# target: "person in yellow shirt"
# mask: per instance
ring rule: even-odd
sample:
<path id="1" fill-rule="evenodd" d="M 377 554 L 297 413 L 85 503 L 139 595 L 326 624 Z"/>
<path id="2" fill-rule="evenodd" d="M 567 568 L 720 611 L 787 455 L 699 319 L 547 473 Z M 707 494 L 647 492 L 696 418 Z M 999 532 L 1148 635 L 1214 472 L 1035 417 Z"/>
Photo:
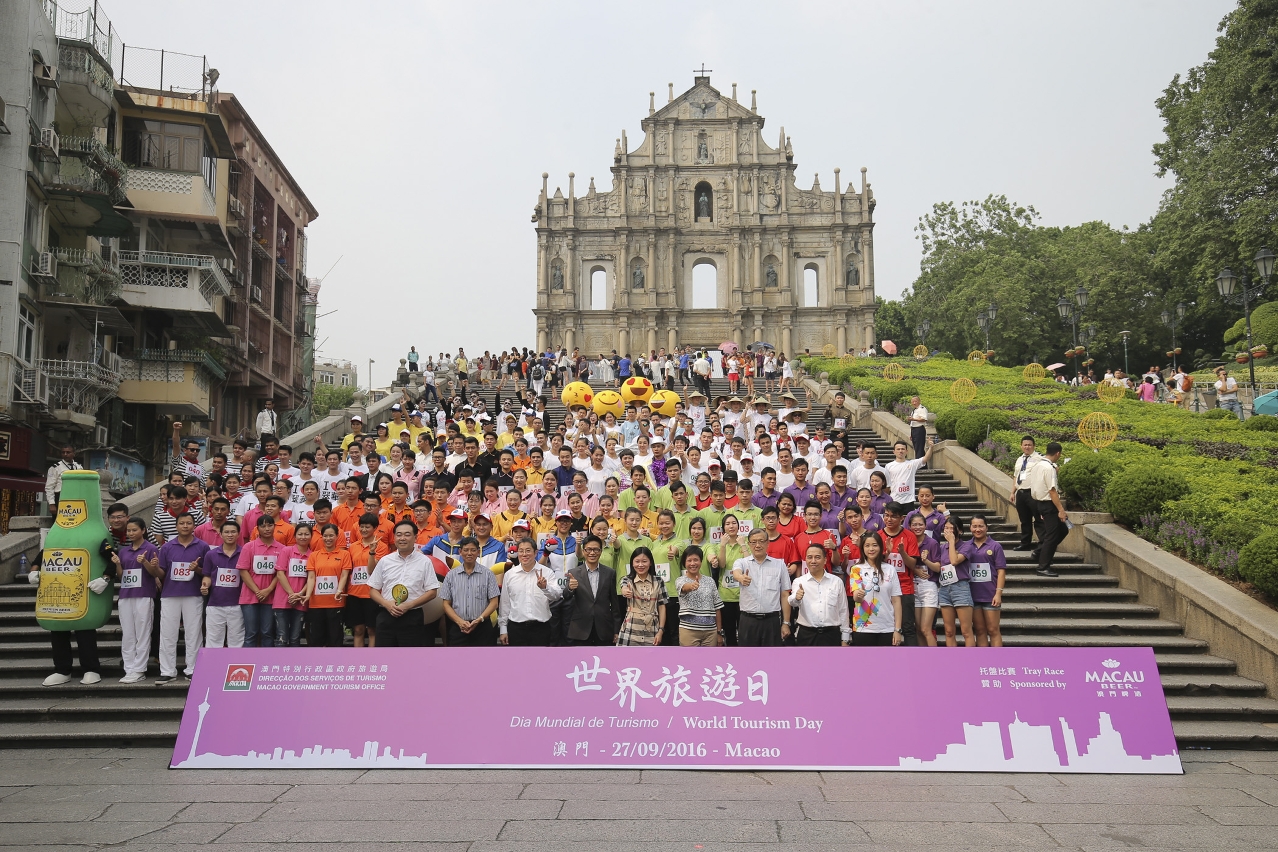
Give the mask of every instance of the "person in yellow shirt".
<path id="1" fill-rule="evenodd" d="M 649 508 L 651 493 L 649 487 L 640 485 L 634 492 L 635 508 L 639 510 L 641 516 L 640 525 L 641 534 L 654 538 L 658 535 L 658 512 Z"/>
<path id="2" fill-rule="evenodd" d="M 540 447 L 529 447 L 528 453 L 530 461 L 526 468 L 529 486 L 538 486 L 542 484 L 542 480 L 548 471 L 543 467 L 544 453 Z"/>
<path id="3" fill-rule="evenodd" d="M 351 432 L 343 437 L 341 444 L 342 456 L 344 459 L 351 443 L 362 440 L 365 436 L 363 432 L 363 418 L 359 415 L 353 415 L 351 418 Z M 319 435 L 316 441 L 320 441 Z"/>
<path id="4" fill-rule="evenodd" d="M 504 495 L 506 507 L 503 511 L 496 513 L 492 520 L 492 537 L 504 541 L 510 536 L 515 522 L 526 519 L 526 513 L 521 510 L 522 494 L 517 490 L 513 488 Z"/>
<path id="5" fill-rule="evenodd" d="M 524 436 L 524 431 L 517 426 L 517 417 L 513 414 L 506 414 L 504 418 L 504 427 L 498 436 L 496 448 L 499 450 L 508 447 L 512 447 L 516 439 Z"/>
<path id="6" fill-rule="evenodd" d="M 540 514 L 529 519 L 531 533 L 538 543 L 539 548 L 545 536 L 552 534 L 555 530 L 555 511 L 556 501 L 554 495 L 543 495 L 540 501 Z"/>
<path id="7" fill-rule="evenodd" d="M 476 419 L 472 414 L 466 416 L 460 428 L 460 433 L 463 438 L 472 437 L 478 439 L 482 438 L 483 432 L 482 428 L 477 425 Z"/>
<path id="8" fill-rule="evenodd" d="M 415 409 L 410 412 L 410 420 L 408 425 L 412 446 L 419 446 L 419 436 L 422 434 L 428 434 L 433 439 L 433 431 L 430 426 L 423 423 L 423 416 L 421 411 Z"/>
<path id="9" fill-rule="evenodd" d="M 607 523 L 609 527 L 616 535 L 620 535 L 625 532 L 626 528 L 625 522 L 621 515 L 616 512 L 615 505 L 615 501 L 613 497 L 606 494 L 599 498 L 599 513 L 597 517 L 602 517 Z"/>
<path id="10" fill-rule="evenodd" d="M 388 458 L 391 445 L 395 442 L 396 438 L 392 438 L 389 433 L 389 426 L 386 422 L 378 423 L 375 442 L 377 454 L 383 458 Z"/>

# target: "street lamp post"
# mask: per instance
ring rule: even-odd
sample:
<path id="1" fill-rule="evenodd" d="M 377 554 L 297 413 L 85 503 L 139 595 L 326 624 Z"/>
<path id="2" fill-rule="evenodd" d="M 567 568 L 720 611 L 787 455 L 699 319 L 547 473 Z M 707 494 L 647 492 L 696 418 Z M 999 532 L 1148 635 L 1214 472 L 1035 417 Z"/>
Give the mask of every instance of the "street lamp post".
<path id="1" fill-rule="evenodd" d="M 931 328 L 929 320 L 925 318 L 920 323 L 915 330 L 918 337 L 923 345 L 926 346 L 926 338 Z"/>
<path id="2" fill-rule="evenodd" d="M 368 361 L 369 389 L 370 398 L 369 402 L 371 405 L 371 396 L 373 387 L 372 376 L 372 367 L 376 360 L 370 358 Z"/>
<path id="3" fill-rule="evenodd" d="M 1275 255 L 1267 248 L 1262 247 L 1253 258 L 1260 281 L 1251 283 L 1245 273 L 1241 282 L 1228 266 L 1217 276 L 1216 283 L 1221 296 L 1227 303 L 1243 305 L 1247 339 L 1249 375 L 1254 399 L 1258 392 L 1254 369 L 1254 358 L 1251 354 L 1253 343 L 1250 316 L 1250 304 L 1261 296 L 1266 288 L 1273 270 Z"/>
<path id="4" fill-rule="evenodd" d="M 993 321 L 996 318 L 998 309 L 996 303 L 991 302 L 987 310 L 977 311 L 976 318 L 978 326 L 984 334 L 985 350 L 987 353 L 990 348 L 990 328 Z"/>
<path id="5" fill-rule="evenodd" d="M 1057 302 L 1057 309 L 1062 320 L 1071 324 L 1073 345 L 1076 349 L 1078 345 L 1078 324 L 1082 319 L 1083 314 L 1087 308 L 1088 294 L 1084 286 L 1079 285 L 1074 294 L 1074 302 L 1062 295 Z M 1079 362 L 1076 361 L 1076 379 L 1080 370 Z"/>
<path id="6" fill-rule="evenodd" d="M 1176 332 L 1177 326 L 1186 313 L 1187 307 L 1182 301 L 1176 305 L 1174 315 L 1169 309 L 1165 309 L 1160 313 L 1160 318 L 1164 325 L 1171 329 L 1172 337 L 1173 372 L 1177 368 L 1176 344 Z"/>
<path id="7" fill-rule="evenodd" d="M 1124 356 L 1124 372 L 1125 376 L 1129 374 L 1128 359 L 1128 340 L 1131 334 L 1130 330 L 1124 330 L 1119 332 L 1123 340 Z"/>

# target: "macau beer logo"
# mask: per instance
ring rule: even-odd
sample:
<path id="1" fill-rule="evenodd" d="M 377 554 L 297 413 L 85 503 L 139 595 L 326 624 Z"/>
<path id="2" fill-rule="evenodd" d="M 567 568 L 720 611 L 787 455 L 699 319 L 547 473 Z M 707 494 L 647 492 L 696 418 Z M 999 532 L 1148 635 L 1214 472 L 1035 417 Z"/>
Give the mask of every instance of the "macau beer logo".
<path id="1" fill-rule="evenodd" d="M 1145 676 L 1144 671 L 1124 671 L 1120 670 L 1122 663 L 1112 658 L 1101 661 L 1105 671 L 1088 671 L 1085 675 L 1085 682 L 1107 685 L 1140 684 L 1144 682 Z"/>
<path id="2" fill-rule="evenodd" d="M 61 500 L 58 505 L 56 515 L 56 524 L 60 527 L 68 529 L 77 527 L 88 518 L 88 508 L 85 500 Z"/>
<path id="3" fill-rule="evenodd" d="M 37 593 L 36 614 L 38 618 L 74 620 L 84 617 L 88 608 L 88 584 L 91 558 L 87 550 L 76 548 L 45 548 L 40 566 L 41 580 Z"/>

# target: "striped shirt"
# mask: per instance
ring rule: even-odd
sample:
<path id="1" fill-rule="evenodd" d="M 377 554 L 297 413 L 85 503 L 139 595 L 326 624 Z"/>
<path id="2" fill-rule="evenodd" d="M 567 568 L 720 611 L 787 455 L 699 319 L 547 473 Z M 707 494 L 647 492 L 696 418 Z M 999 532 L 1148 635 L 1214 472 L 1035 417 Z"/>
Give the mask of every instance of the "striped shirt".
<path id="1" fill-rule="evenodd" d="M 469 574 L 462 565 L 454 568 L 445 576 L 439 596 L 440 600 L 449 601 L 457 615 L 464 620 L 471 621 L 480 617 L 488 606 L 490 600 L 501 596 L 495 575 L 487 568 L 477 564 Z"/>

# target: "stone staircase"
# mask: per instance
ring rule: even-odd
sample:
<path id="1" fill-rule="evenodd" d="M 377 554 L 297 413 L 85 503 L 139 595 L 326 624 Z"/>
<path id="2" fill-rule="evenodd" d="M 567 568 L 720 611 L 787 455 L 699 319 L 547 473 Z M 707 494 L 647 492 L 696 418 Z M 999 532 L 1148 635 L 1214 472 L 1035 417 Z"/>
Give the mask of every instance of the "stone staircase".
<path id="1" fill-rule="evenodd" d="M 1073 554 L 1058 553 L 1054 565 L 1060 577 L 1038 577 L 1028 553 L 1014 552 L 1015 528 L 1000 518 L 991 518 L 991 532 L 1008 550 L 1009 570 L 1005 590 L 1002 626 L 1007 646 L 1151 647 L 1155 653 L 1177 738 L 1181 748 L 1233 748 L 1278 749 L 1278 702 L 1268 696 L 1265 685 L 1238 675 L 1233 661 L 1211 655 L 1206 642 L 1185 637 L 1181 624 L 1160 617 L 1157 608 L 1140 604 L 1134 591 L 1119 587 L 1118 580 Z M 174 741 L 187 690 L 185 684 L 156 688 L 151 680 L 132 686 L 120 685 L 120 626 L 115 617 L 98 632 L 103 682 L 90 688 L 75 681 L 62 687 L 42 687 L 41 682 L 51 669 L 48 636 L 34 619 L 35 588 L 22 582 L 0 586 L 0 748 L 20 747 L 130 745 L 170 746 Z M 935 488 L 937 499 L 966 520 L 987 508 L 946 473 L 923 470 L 917 479 Z M 853 439 L 876 442 L 882 459 L 891 455 L 888 443 L 869 430 L 853 433 Z M 726 381 L 716 380 L 712 385 L 713 394 L 726 393 Z M 556 399 L 550 415 L 562 417 L 562 408 Z M 482 394 L 491 405 L 495 393 L 488 388 Z M 814 407 L 811 423 L 824 412 Z"/>

